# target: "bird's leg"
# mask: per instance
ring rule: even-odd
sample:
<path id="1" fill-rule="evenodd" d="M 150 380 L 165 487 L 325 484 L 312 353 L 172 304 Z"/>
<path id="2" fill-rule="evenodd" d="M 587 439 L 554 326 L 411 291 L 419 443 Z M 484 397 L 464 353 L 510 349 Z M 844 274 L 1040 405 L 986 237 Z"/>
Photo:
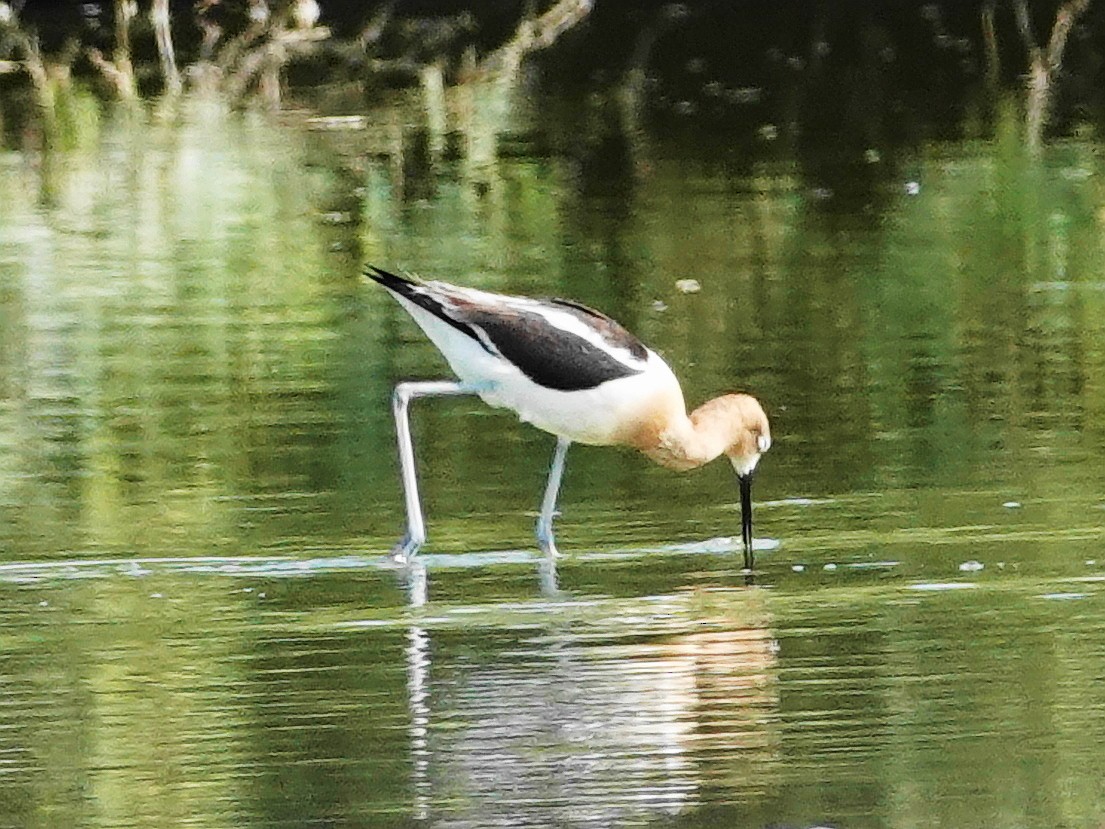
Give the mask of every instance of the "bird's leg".
<path id="1" fill-rule="evenodd" d="M 551 466 L 539 516 L 537 521 L 535 534 L 539 547 L 547 556 L 554 557 L 558 555 L 554 538 L 553 523 L 560 486 L 564 470 L 566 454 L 571 443 L 567 438 L 559 437 Z"/>
<path id="2" fill-rule="evenodd" d="M 420 549 L 427 538 L 418 488 L 414 453 L 409 421 L 409 403 L 413 398 L 435 396 L 449 396 L 477 393 L 477 388 L 454 381 L 424 381 L 420 382 L 402 382 L 394 388 L 392 403 L 395 420 L 402 482 L 407 516 L 407 528 L 404 536 L 392 550 L 392 556 L 397 562 L 406 563 Z"/>

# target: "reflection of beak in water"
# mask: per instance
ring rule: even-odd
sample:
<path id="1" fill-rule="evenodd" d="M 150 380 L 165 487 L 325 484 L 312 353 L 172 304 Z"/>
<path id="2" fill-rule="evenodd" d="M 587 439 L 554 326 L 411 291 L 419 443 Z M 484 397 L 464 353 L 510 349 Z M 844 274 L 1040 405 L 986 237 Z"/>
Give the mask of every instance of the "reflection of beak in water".
<path id="1" fill-rule="evenodd" d="M 646 608 L 617 603 L 591 623 L 558 622 L 556 627 L 534 632 L 527 624 L 491 635 L 481 626 L 481 652 L 450 661 L 448 652 L 436 648 L 432 692 L 410 681 L 416 814 L 446 813 L 458 820 L 470 818 L 479 825 L 563 825 L 586 815 L 588 824 L 608 826 L 625 820 L 672 816 L 697 803 L 702 786 L 731 788 L 735 793 L 760 791 L 777 768 L 778 742 L 773 726 L 778 700 L 773 637 L 763 626 L 734 626 L 734 620 L 698 617 L 695 596 L 688 593 L 669 601 L 649 601 Z M 408 675 L 428 676 L 428 642 L 411 628 Z"/>

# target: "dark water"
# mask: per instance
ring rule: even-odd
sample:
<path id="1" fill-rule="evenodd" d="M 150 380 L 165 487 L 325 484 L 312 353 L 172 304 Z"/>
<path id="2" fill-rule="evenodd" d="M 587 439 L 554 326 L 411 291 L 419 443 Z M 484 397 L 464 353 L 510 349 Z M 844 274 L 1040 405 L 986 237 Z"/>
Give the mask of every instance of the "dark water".
<path id="1" fill-rule="evenodd" d="M 945 145 L 833 167 L 671 141 L 564 135 L 524 111 L 501 130 L 495 105 L 474 99 L 465 130 L 447 136 L 408 129 L 402 117 L 353 132 L 235 117 L 192 104 L 180 119 L 107 119 L 74 150 L 48 159 L 9 152 L 0 167 L 0 826 L 871 826 L 1100 827 L 1105 818 L 1105 198 L 1099 145 L 1065 143 L 1032 166 L 1003 142 Z M 417 402 L 414 415 L 431 539 L 424 572 L 407 581 L 385 557 L 402 524 L 388 395 L 397 379 L 444 376 L 444 363 L 391 301 L 358 279 L 365 260 L 496 290 L 570 296 L 610 312 L 669 358 L 693 404 L 724 389 L 749 389 L 766 402 L 777 439 L 755 482 L 760 573 L 753 589 L 739 575 L 737 490 L 722 464 L 680 477 L 621 450 L 572 448 L 563 496 L 555 593 L 532 551 L 531 528 L 553 440 L 471 400 Z"/>

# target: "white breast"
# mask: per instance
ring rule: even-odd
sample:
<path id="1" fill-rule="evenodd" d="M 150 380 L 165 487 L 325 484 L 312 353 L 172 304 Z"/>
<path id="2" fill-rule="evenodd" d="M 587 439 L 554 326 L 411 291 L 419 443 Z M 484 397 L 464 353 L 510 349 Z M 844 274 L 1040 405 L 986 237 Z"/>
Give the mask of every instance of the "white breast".
<path id="1" fill-rule="evenodd" d="M 481 397 L 491 405 L 514 409 L 521 419 L 543 430 L 583 444 L 606 445 L 622 442 L 627 434 L 654 405 L 656 398 L 682 398 L 678 383 L 670 369 L 658 355 L 650 351 L 647 367 L 640 373 L 608 381 L 590 389 L 574 391 L 558 391 L 539 386 L 516 370 L 502 377 L 496 387 Z"/>

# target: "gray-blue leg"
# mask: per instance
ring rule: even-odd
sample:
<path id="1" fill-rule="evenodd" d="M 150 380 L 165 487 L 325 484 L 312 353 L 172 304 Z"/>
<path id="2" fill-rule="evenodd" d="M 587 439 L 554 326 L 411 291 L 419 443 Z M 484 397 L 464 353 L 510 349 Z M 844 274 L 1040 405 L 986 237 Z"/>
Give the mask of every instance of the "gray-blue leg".
<path id="1" fill-rule="evenodd" d="M 547 556 L 554 557 L 558 555 L 554 537 L 553 524 L 562 476 L 564 471 L 566 454 L 572 442 L 566 438 L 560 436 L 557 443 L 536 527 L 535 535 L 540 548 Z"/>
<path id="2" fill-rule="evenodd" d="M 477 392 L 473 387 L 454 381 L 427 381 L 423 382 L 404 382 L 396 386 L 392 399 L 398 445 L 401 475 L 407 515 L 407 527 L 405 535 L 393 548 L 392 555 L 397 562 L 405 563 L 420 550 L 426 539 L 426 533 L 418 488 L 414 453 L 409 421 L 409 402 L 418 397 L 463 395 Z"/>

